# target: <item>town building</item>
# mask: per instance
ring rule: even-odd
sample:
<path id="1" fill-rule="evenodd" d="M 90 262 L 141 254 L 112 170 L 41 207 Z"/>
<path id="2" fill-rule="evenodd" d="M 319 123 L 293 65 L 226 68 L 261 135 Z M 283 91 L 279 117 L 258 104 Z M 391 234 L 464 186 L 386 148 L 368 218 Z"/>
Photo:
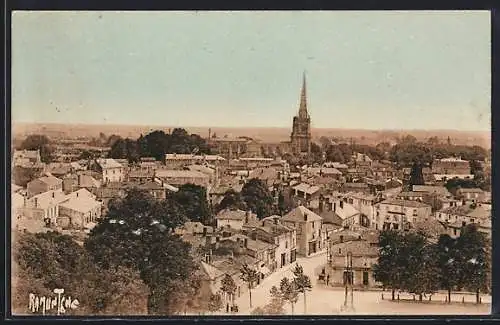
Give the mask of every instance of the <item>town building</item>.
<path id="1" fill-rule="evenodd" d="M 294 228 L 287 227 L 282 224 L 279 216 L 270 216 L 262 220 L 260 225 L 247 232 L 250 238 L 263 241 L 271 244 L 275 244 L 276 248 L 274 256 L 275 259 L 271 267 L 272 272 L 277 268 L 281 268 L 288 264 L 293 263 L 296 259 L 296 232 Z"/>
<path id="2" fill-rule="evenodd" d="M 210 182 L 210 177 L 202 172 L 187 170 L 175 170 L 171 169 L 167 170 L 163 169 L 160 169 L 155 171 L 155 177 L 159 179 L 165 183 L 175 186 L 179 186 L 187 184 L 192 184 L 204 187 L 208 187 Z"/>
<path id="3" fill-rule="evenodd" d="M 249 211 L 245 211 L 237 209 L 224 209 L 219 212 L 216 217 L 216 228 L 223 228 L 227 227 L 238 230 L 242 229 L 244 224 L 257 220 L 257 215 Z"/>
<path id="4" fill-rule="evenodd" d="M 218 155 L 206 155 L 184 154 L 178 154 L 175 153 L 171 154 L 165 154 L 165 164 L 167 169 L 180 169 L 187 166 L 195 164 L 205 164 L 207 163 L 212 164 L 223 163 L 226 159 Z"/>
<path id="5" fill-rule="evenodd" d="M 345 286 L 349 280 L 355 288 L 367 288 L 381 286 L 375 279 L 373 273 L 373 266 L 377 263 L 379 254 L 377 243 L 359 239 L 355 240 L 338 242 L 331 242 L 329 248 L 329 255 L 326 273 L 329 278 L 329 285 L 334 286 Z M 349 253 L 352 257 L 352 270 L 347 270 L 347 256 Z"/>
<path id="6" fill-rule="evenodd" d="M 432 164 L 432 174 L 441 174 L 448 175 L 452 174 L 461 175 L 471 174 L 471 171 L 469 161 L 459 158 L 449 157 L 451 158 L 435 159 Z"/>
<path id="7" fill-rule="evenodd" d="M 49 174 L 45 176 L 35 179 L 31 181 L 27 184 L 27 193 L 29 197 L 31 197 L 45 192 L 62 190 L 63 184 L 62 180 Z"/>
<path id="8" fill-rule="evenodd" d="M 283 216 L 281 220 L 283 225 L 295 229 L 297 238 L 297 254 L 304 256 L 308 256 L 325 249 L 326 237 L 323 227 L 323 219 L 317 214 L 303 206 L 299 206 Z"/>
<path id="9" fill-rule="evenodd" d="M 467 225 L 471 224 L 475 224 L 480 232 L 484 233 L 491 239 L 491 219 L 492 213 L 490 207 L 479 204 L 473 203 L 452 207 L 436 212 L 436 219 L 443 223 L 448 234 L 454 238 L 460 236 L 461 229 Z"/>
<path id="10" fill-rule="evenodd" d="M 95 171 L 101 174 L 102 180 L 104 184 L 112 182 L 122 182 L 125 178 L 125 167 L 114 159 L 110 158 L 101 158 L 94 161 L 91 165 L 91 170 Z"/>
<path id="11" fill-rule="evenodd" d="M 15 150 L 13 154 L 12 165 L 12 166 L 29 167 L 34 165 L 38 165 L 42 164 L 41 156 L 39 150 Z"/>
<path id="12" fill-rule="evenodd" d="M 394 199 L 388 199 L 376 204 L 376 220 L 375 229 L 382 230 L 389 229 L 402 230 L 411 228 L 412 223 L 428 220 L 432 214 L 431 206 L 417 201 Z"/>
<path id="13" fill-rule="evenodd" d="M 81 195 L 79 190 L 74 195 L 59 205 L 59 214 L 57 218 L 57 226 L 58 226 L 64 229 L 79 229 L 81 230 L 93 228 L 98 220 L 101 216 L 103 203 L 94 199 L 92 196 L 86 195 Z"/>
<path id="14" fill-rule="evenodd" d="M 61 189 L 56 190 L 52 190 L 38 194 L 30 198 L 25 198 L 22 210 L 22 215 L 29 219 L 33 219 L 45 222 L 48 225 L 57 225 L 57 218 L 59 214 L 59 204 L 63 202 L 67 199 L 66 195 Z"/>
<path id="15" fill-rule="evenodd" d="M 478 188 L 461 188 L 457 190 L 457 197 L 468 202 L 476 203 L 484 200 L 485 195 L 483 190 Z"/>

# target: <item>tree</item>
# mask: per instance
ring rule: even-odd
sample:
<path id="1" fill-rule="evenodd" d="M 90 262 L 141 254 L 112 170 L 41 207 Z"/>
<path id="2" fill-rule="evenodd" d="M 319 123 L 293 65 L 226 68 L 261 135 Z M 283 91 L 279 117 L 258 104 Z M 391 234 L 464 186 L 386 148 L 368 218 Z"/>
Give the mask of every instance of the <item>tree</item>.
<path id="1" fill-rule="evenodd" d="M 20 292 L 26 295 L 28 291 L 47 296 L 53 296 L 53 288 L 63 288 L 66 295 L 71 296 L 79 300 L 80 306 L 76 313 L 81 314 L 99 314 L 104 315 L 115 314 L 145 314 L 148 290 L 135 271 L 130 269 L 121 267 L 110 272 L 95 265 L 87 252 L 70 237 L 56 232 L 33 234 L 23 234 L 16 240 L 14 262 L 16 266 L 16 272 L 15 276 L 21 281 L 16 281 L 16 290 L 22 290 L 13 296 L 18 297 Z M 25 291 L 23 287 L 34 285 Z"/>
<path id="2" fill-rule="evenodd" d="M 209 224 L 212 220 L 212 214 L 209 203 L 207 199 L 207 194 L 205 188 L 201 186 L 192 184 L 185 184 L 179 187 L 179 191 L 174 194 L 174 198 L 176 202 L 180 204 L 186 216 L 192 221 L 196 221 L 201 222 L 205 224 Z"/>
<path id="3" fill-rule="evenodd" d="M 403 238 L 399 232 L 392 230 L 385 230 L 380 233 L 379 238 L 379 255 L 377 263 L 373 267 L 373 274 L 376 281 L 381 282 L 385 288 L 391 288 L 393 301 L 395 298 L 395 289 L 402 289 L 402 278 L 403 268 L 400 261 L 402 254 Z"/>
<path id="4" fill-rule="evenodd" d="M 194 269 L 194 263 L 190 254 L 190 245 L 173 233 L 173 229 L 185 222 L 186 218 L 178 204 L 170 198 L 163 201 L 156 200 L 150 195 L 134 189 L 128 191 L 126 197 L 110 204 L 109 211 L 92 230 L 84 246 L 99 266 L 105 269 L 115 269 L 120 266 L 131 268 L 138 271 L 141 278 L 150 290 L 148 301 L 148 310 L 150 314 L 167 314 L 172 312 L 172 307 L 176 305 L 170 298 L 169 292 L 174 292 L 183 286 L 174 286 L 180 281 L 188 281 Z"/>
<path id="5" fill-rule="evenodd" d="M 249 294 L 249 299 L 250 309 L 252 306 L 252 298 L 251 291 L 254 285 L 257 281 L 259 277 L 259 273 L 254 269 L 250 267 L 246 264 L 243 264 L 242 268 L 240 270 L 240 279 L 246 283 L 247 283 Z"/>
<path id="6" fill-rule="evenodd" d="M 403 245 L 403 251 L 401 255 L 406 258 L 402 262 L 403 270 L 403 288 L 409 292 L 418 295 L 421 302 L 423 294 L 432 294 L 439 289 L 439 279 L 440 271 L 438 261 L 437 246 L 432 244 L 428 244 L 426 236 L 422 233 L 418 232 L 410 232 L 403 235 L 404 240 Z"/>
<path id="7" fill-rule="evenodd" d="M 248 209 L 252 211 L 257 214 L 258 218 L 263 218 L 271 215 L 274 211 L 274 199 L 272 195 L 266 185 L 259 179 L 253 178 L 248 181 L 243 187 L 241 193 L 242 197 L 246 204 Z"/>
<path id="8" fill-rule="evenodd" d="M 456 240 L 452 238 L 446 234 L 442 234 L 439 238 L 437 245 L 438 260 L 440 272 L 438 277 L 440 284 L 441 288 L 447 290 L 448 294 L 448 303 L 452 302 L 451 301 L 451 292 L 454 287 L 458 285 L 460 281 L 459 276 L 459 265 L 458 265 L 460 253 L 457 249 L 456 244 Z"/>
<path id="9" fill-rule="evenodd" d="M 42 162 L 47 163 L 51 162 L 53 159 L 53 154 L 54 150 L 48 137 L 44 135 L 33 134 L 35 135 L 30 135 L 22 142 L 20 150 L 39 150 Z"/>
<path id="10" fill-rule="evenodd" d="M 295 285 L 295 281 L 289 281 L 289 279 L 285 277 L 281 280 L 280 285 L 280 289 L 281 295 L 284 301 L 290 303 L 292 310 L 292 316 L 294 313 L 294 307 L 298 300 L 298 295 L 299 293 Z"/>
<path id="11" fill-rule="evenodd" d="M 271 298 L 271 302 L 266 306 L 266 314 L 271 315 L 280 315 L 284 314 L 284 300 L 282 294 L 279 289 L 275 286 L 273 286 L 270 291 Z"/>
<path id="12" fill-rule="evenodd" d="M 240 193 L 235 191 L 234 189 L 230 189 L 226 191 L 222 200 L 219 204 L 217 208 L 218 212 L 219 211 L 226 209 L 236 209 L 245 210 L 247 209 L 246 204 L 242 197 Z"/>
<path id="13" fill-rule="evenodd" d="M 209 299 L 208 306 L 208 310 L 212 313 L 218 312 L 222 307 L 223 309 L 223 303 L 221 295 L 218 293 L 214 294 L 211 294 Z"/>
<path id="14" fill-rule="evenodd" d="M 487 249 L 487 242 L 483 233 L 479 232 L 474 224 L 469 224 L 461 229 L 461 233 L 457 240 L 456 245 L 457 249 L 460 253 L 459 258 L 460 282 L 465 287 L 476 292 L 476 302 L 480 303 L 480 291 L 487 289 L 487 283 L 489 268 Z"/>
<path id="15" fill-rule="evenodd" d="M 298 292 L 302 293 L 304 298 L 304 314 L 306 314 L 307 307 L 306 302 L 306 292 L 312 289 L 312 286 L 310 278 L 306 275 L 305 276 L 302 266 L 298 265 L 297 263 L 293 271 L 294 276 L 293 280 L 294 286 Z"/>
<path id="16" fill-rule="evenodd" d="M 226 293 L 227 296 L 230 297 L 232 304 L 234 304 L 234 295 L 237 289 L 237 287 L 233 279 L 229 274 L 225 274 L 224 278 L 221 281 L 221 288 L 220 288 L 222 292 Z"/>

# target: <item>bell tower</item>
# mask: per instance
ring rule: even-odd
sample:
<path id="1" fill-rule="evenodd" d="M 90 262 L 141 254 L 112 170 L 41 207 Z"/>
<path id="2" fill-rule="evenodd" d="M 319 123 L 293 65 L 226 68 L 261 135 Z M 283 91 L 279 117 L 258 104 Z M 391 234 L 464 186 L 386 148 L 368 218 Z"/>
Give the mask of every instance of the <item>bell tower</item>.
<path id="1" fill-rule="evenodd" d="M 310 117 L 307 108 L 306 76 L 304 71 L 303 76 L 303 81 L 300 98 L 299 110 L 297 115 L 293 119 L 293 125 L 292 129 L 291 138 L 292 151 L 296 154 L 310 154 L 311 150 L 311 142 L 310 121 Z"/>

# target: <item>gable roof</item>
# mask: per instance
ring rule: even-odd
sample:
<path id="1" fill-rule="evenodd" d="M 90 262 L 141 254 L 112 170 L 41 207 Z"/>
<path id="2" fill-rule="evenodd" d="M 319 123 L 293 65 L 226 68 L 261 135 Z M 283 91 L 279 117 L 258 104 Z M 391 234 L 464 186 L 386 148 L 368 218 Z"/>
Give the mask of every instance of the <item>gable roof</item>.
<path id="1" fill-rule="evenodd" d="M 110 158 L 101 158 L 96 160 L 97 164 L 99 164 L 100 167 L 104 169 L 113 168 L 122 168 L 123 166 L 114 159 Z"/>
<path id="2" fill-rule="evenodd" d="M 90 211 L 95 208 L 99 207 L 103 204 L 101 203 L 103 202 L 97 201 L 91 197 L 85 196 L 77 196 L 79 197 L 74 197 L 60 204 L 60 207 L 66 208 L 72 210 L 77 211 L 81 213 L 86 213 Z"/>
<path id="3" fill-rule="evenodd" d="M 445 196 L 451 196 L 451 193 L 443 186 L 421 185 L 413 185 L 413 191 L 416 192 L 421 192 L 434 193 Z"/>
<path id="4" fill-rule="evenodd" d="M 35 182 L 37 181 L 45 183 L 48 186 L 55 186 L 62 185 L 62 180 L 58 178 L 51 175 L 47 175 L 49 176 L 44 176 L 36 179 L 31 182 Z"/>
<path id="5" fill-rule="evenodd" d="M 247 215 L 247 211 L 239 210 L 240 209 L 235 210 L 229 209 L 223 209 L 217 214 L 216 219 L 223 220 L 233 220 L 244 221 Z M 249 212 L 250 214 L 249 219 L 252 218 L 256 218 L 256 214 Z"/>
<path id="6" fill-rule="evenodd" d="M 282 218 L 283 221 L 304 222 L 318 221 L 323 219 L 322 217 L 312 211 L 301 205 L 295 208 L 284 216 Z M 306 214 L 307 216 L 307 221 L 305 219 Z"/>

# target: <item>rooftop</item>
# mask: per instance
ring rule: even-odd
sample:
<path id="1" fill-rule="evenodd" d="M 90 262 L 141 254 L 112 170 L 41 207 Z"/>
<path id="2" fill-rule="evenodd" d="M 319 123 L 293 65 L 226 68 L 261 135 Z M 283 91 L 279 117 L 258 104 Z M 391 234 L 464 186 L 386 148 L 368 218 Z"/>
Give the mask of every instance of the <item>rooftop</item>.
<path id="1" fill-rule="evenodd" d="M 113 168 L 122 168 L 123 166 L 114 159 L 110 158 L 103 159 L 101 158 L 102 159 L 97 159 L 96 161 L 99 166 L 104 169 Z"/>
<path id="2" fill-rule="evenodd" d="M 463 216 L 465 216 L 479 218 L 490 218 L 492 214 L 491 215 L 491 210 L 486 207 L 481 206 L 483 205 L 478 205 L 474 206 L 473 204 L 470 205 L 465 205 L 450 207 L 441 211 L 441 213 Z"/>
<path id="3" fill-rule="evenodd" d="M 312 211 L 301 205 L 297 207 L 284 216 L 282 218 L 283 221 L 304 222 L 319 221 L 323 220 L 322 217 Z M 307 220 L 305 220 L 305 219 L 307 215 Z"/>
<path id="4" fill-rule="evenodd" d="M 256 215 L 249 211 L 245 211 L 237 209 L 238 210 L 227 209 L 223 209 L 225 210 L 222 210 L 217 214 L 216 219 L 225 220 L 235 220 L 244 221 L 247 216 L 248 213 L 250 217 L 251 218 L 256 218 Z"/>
<path id="5" fill-rule="evenodd" d="M 102 206 L 102 202 L 96 200 L 90 197 L 84 196 L 79 196 L 75 198 L 70 198 L 70 199 L 60 204 L 60 207 L 62 207 L 82 213 L 86 213 L 90 211 L 95 208 Z"/>
<path id="6" fill-rule="evenodd" d="M 318 186 L 310 185 L 306 183 L 301 183 L 301 184 L 294 186 L 293 189 L 299 191 L 309 194 L 313 194 L 319 191 L 320 189 Z"/>
<path id="7" fill-rule="evenodd" d="M 226 159 L 218 155 L 203 155 L 183 154 L 177 154 L 173 153 L 175 154 L 166 154 L 165 157 L 166 160 L 197 160 L 204 161 L 202 160 L 211 161 L 222 161 Z"/>
<path id="8" fill-rule="evenodd" d="M 421 208 L 430 207 L 429 205 L 416 201 L 408 200 L 404 200 L 391 198 L 383 201 L 378 204 L 381 204 L 394 205 L 407 207 L 412 208 Z"/>
<path id="9" fill-rule="evenodd" d="M 156 177 L 163 178 L 200 178 L 207 179 L 210 177 L 209 176 L 203 173 L 198 171 L 184 170 L 167 170 L 163 169 L 161 170 L 157 170 L 155 174 Z"/>

